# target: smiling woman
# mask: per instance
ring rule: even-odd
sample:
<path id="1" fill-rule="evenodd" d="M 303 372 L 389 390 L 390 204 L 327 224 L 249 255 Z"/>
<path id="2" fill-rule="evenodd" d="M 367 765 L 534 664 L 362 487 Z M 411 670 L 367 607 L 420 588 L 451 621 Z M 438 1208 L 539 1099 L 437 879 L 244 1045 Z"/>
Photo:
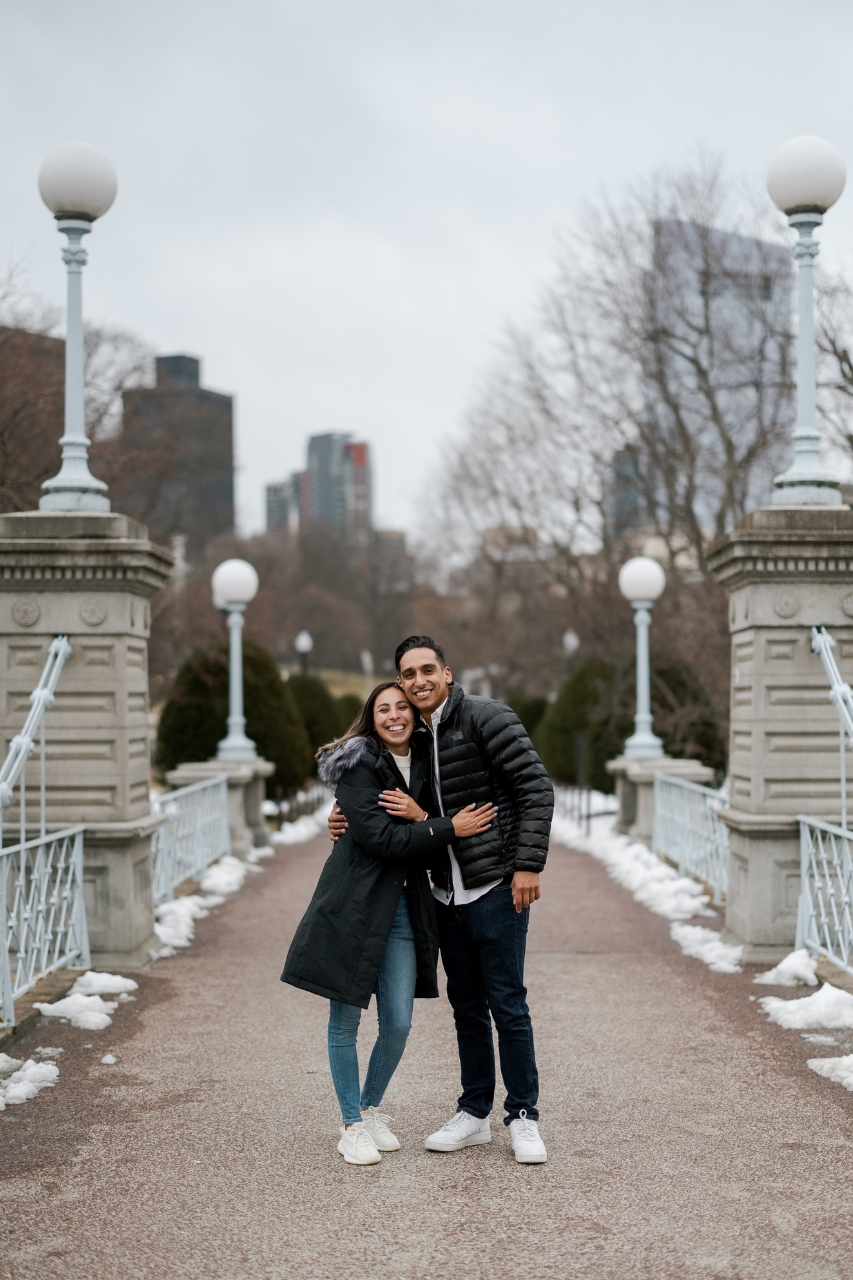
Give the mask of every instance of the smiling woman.
<path id="1" fill-rule="evenodd" d="M 452 819 L 440 815 L 434 797 L 429 739 L 421 733 L 414 742 L 415 713 L 402 689 L 393 681 L 376 687 L 347 733 L 318 752 L 320 780 L 336 787 L 336 798 L 349 824 L 325 865 L 311 903 L 294 936 L 281 980 L 331 1000 L 327 1049 L 343 1122 L 338 1149 L 348 1164 L 372 1164 L 400 1146 L 377 1109 L 406 1045 L 415 997 L 437 997 L 437 941 L 434 904 L 426 869 L 440 859 L 452 838 L 487 830 L 495 813 L 491 805 L 466 809 Z M 361 1088 L 356 1045 L 361 1012 L 376 993 L 379 1031 Z"/>

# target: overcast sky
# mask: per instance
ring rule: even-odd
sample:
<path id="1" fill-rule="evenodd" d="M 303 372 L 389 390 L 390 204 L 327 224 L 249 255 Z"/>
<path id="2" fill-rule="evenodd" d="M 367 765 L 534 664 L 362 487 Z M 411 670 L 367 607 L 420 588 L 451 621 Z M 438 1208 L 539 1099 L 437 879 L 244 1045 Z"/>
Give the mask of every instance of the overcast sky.
<path id="1" fill-rule="evenodd" d="M 724 153 L 733 170 L 762 181 L 767 158 L 789 135 L 824 134 L 853 162 L 853 7 L 848 0 L 704 0 L 585 0 L 151 0 L 133 5 L 106 0 L 7 2 L 0 7 L 0 255 L 27 263 L 31 286 L 59 302 L 65 296 L 59 237 L 37 193 L 36 176 L 43 154 L 68 139 L 87 140 L 110 155 L 119 175 L 119 199 L 89 238 L 84 304 L 90 319 L 133 327 L 165 354 L 182 351 L 202 357 L 205 385 L 236 394 L 239 517 L 245 531 L 264 527 L 263 485 L 303 465 L 306 437 L 324 431 L 350 431 L 373 445 L 377 523 L 412 528 L 417 495 L 440 464 L 441 443 L 457 432 L 495 355 L 505 323 L 525 319 L 548 272 L 557 230 L 575 225 L 583 201 L 703 147 Z M 853 259 L 853 182 L 821 236 L 830 260 Z"/>

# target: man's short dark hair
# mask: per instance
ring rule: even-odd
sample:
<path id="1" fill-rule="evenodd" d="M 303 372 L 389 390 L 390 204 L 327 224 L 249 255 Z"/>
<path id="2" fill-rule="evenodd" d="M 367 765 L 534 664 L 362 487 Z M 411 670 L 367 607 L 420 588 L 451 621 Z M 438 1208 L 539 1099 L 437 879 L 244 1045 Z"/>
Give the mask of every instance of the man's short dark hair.
<path id="1" fill-rule="evenodd" d="M 436 643 L 430 636 L 410 636 L 399 644 L 395 652 L 395 666 L 399 673 L 402 659 L 408 651 L 418 648 L 425 648 L 433 650 L 442 668 L 446 666 L 445 654 L 441 646 Z"/>

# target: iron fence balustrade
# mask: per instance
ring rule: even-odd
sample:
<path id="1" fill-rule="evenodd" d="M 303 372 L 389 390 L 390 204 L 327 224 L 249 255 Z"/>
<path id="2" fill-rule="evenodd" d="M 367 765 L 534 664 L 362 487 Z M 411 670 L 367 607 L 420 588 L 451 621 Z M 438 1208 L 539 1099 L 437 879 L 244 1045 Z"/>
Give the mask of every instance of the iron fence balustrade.
<path id="1" fill-rule="evenodd" d="M 600 816 L 615 815 L 618 811 L 618 804 L 615 796 L 599 792 L 588 786 L 555 786 L 554 808 L 557 814 L 572 821 L 585 830 L 585 834 L 590 834 L 592 819 Z"/>
<path id="2" fill-rule="evenodd" d="M 847 683 L 843 681 L 833 651 L 835 643 L 825 626 L 811 628 L 811 649 L 820 656 L 830 684 L 829 699 L 835 706 L 839 716 L 840 791 L 841 803 L 841 827 L 846 830 L 848 825 L 847 805 L 846 750 L 846 737 L 853 743 L 853 691 Z"/>
<path id="3" fill-rule="evenodd" d="M 14 1001 L 28 990 L 42 977 L 61 967 L 88 969 L 91 965 L 83 886 L 83 826 L 76 826 L 0 849 L 0 916 L 3 932 L 0 960 L 0 1009 L 4 1026 L 15 1023 Z"/>
<path id="4" fill-rule="evenodd" d="M 689 876 L 707 884 L 711 890 L 714 903 L 719 905 L 726 896 L 728 878 L 729 831 L 719 817 L 719 811 L 725 803 L 724 797 L 714 790 L 689 781 L 656 774 L 654 781 L 654 821 L 652 843 L 653 852 L 676 865 L 680 874 Z"/>
<path id="5" fill-rule="evenodd" d="M 30 708 L 21 730 L 12 739 L 0 770 L 0 975 L 0 1013 L 4 1025 L 14 1024 L 14 1002 L 42 977 L 60 967 L 90 967 L 90 956 L 83 887 L 83 826 L 76 826 L 46 834 L 46 776 L 45 715 L 52 705 L 58 680 L 72 648 L 66 635 L 53 639 L 41 677 L 29 698 Z M 28 823 L 26 766 L 39 739 L 39 803 L 38 834 L 27 838 L 35 823 Z M 3 814 L 12 804 L 18 790 L 18 842 L 2 847 L 5 834 Z"/>
<path id="6" fill-rule="evenodd" d="M 795 947 L 805 949 L 815 957 L 822 956 L 848 973 L 853 974 L 853 862 L 851 858 L 852 832 L 806 816 L 800 816 L 801 879 Z"/>
<path id="7" fill-rule="evenodd" d="M 163 814 L 166 820 L 155 832 L 152 838 L 152 853 L 154 861 L 153 888 L 155 905 L 172 900 L 175 886 L 188 879 L 199 879 L 210 864 L 231 851 L 228 811 L 228 776 L 222 775 L 162 794 L 151 801 L 154 811 Z"/>

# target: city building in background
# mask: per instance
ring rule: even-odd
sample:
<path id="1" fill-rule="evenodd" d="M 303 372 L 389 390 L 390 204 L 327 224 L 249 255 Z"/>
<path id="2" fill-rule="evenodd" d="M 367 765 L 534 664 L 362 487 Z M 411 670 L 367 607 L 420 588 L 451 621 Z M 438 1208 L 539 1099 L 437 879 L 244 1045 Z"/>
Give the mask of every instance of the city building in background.
<path id="1" fill-rule="evenodd" d="M 312 523 L 345 531 L 356 546 L 368 549 L 372 533 L 372 489 L 369 444 L 354 441 L 349 434 L 328 433 L 309 437 L 306 471 L 292 473 L 288 480 L 266 486 L 267 529 L 287 527 L 293 531 Z"/>
<path id="2" fill-rule="evenodd" d="M 122 427 L 119 436 L 108 444 L 114 455 L 110 485 L 113 508 L 145 522 L 154 541 L 168 545 L 176 534 L 186 537 L 186 558 L 192 566 L 200 561 L 206 543 L 213 537 L 234 531 L 233 398 L 200 386 L 200 360 L 186 355 L 175 355 L 156 358 L 156 385 L 125 391 Z"/>

